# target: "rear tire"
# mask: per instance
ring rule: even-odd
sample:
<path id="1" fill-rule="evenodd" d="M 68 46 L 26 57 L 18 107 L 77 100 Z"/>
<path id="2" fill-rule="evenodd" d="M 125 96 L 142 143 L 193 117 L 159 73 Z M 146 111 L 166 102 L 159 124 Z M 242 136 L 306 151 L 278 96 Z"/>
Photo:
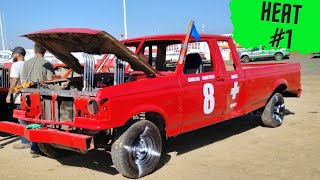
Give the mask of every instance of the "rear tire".
<path id="1" fill-rule="evenodd" d="M 147 120 L 143 120 L 135 123 L 128 128 L 113 144 L 111 150 L 111 157 L 114 165 L 118 172 L 119 172 L 124 176 L 130 178 L 139 178 L 144 176 L 152 172 L 156 167 L 160 159 L 162 148 L 162 142 L 161 138 L 160 133 L 156 125 L 151 122 Z"/>
<path id="2" fill-rule="evenodd" d="M 283 96 L 279 93 L 277 93 L 273 95 L 265 107 L 261 117 L 262 119 L 262 123 L 267 127 L 275 128 L 276 127 L 280 126 L 283 122 L 285 111 L 285 107 L 284 100 Z"/>
<path id="3" fill-rule="evenodd" d="M 275 56 L 275 60 L 277 61 L 281 61 L 283 58 L 283 54 L 281 53 L 276 53 Z"/>
<path id="4" fill-rule="evenodd" d="M 51 158 L 56 158 L 65 156 L 71 153 L 71 151 L 69 151 L 62 149 L 56 148 L 49 144 L 45 143 L 38 143 L 38 146 L 41 152 L 47 156 Z"/>
<path id="5" fill-rule="evenodd" d="M 242 62 L 245 63 L 249 63 L 250 61 L 250 60 L 249 56 L 243 56 L 241 59 Z"/>

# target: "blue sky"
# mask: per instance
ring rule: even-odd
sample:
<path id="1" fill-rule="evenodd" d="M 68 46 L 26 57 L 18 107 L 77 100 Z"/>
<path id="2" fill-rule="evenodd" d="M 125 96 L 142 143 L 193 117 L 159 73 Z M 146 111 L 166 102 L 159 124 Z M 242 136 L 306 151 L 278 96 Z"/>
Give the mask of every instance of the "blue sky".
<path id="1" fill-rule="evenodd" d="M 24 38 L 17 36 L 34 31 L 53 28 L 64 27 L 80 27 L 105 30 L 117 38 L 124 33 L 123 16 L 123 0 L 66 0 L 31 0 L 27 1 L 17 0 L 0 0 L 0 11 L 4 12 L 8 42 L 9 48 L 19 45 L 29 48 L 33 46 L 32 42 Z M 204 23 L 204 32 L 209 33 L 221 34 L 224 33 L 232 33 L 233 29 L 232 24 L 230 19 L 229 0 L 157 0 L 126 0 L 127 10 L 127 20 L 128 38 L 133 37 L 156 34 L 185 33 L 190 19 L 194 20 L 198 30 L 200 32 Z"/>

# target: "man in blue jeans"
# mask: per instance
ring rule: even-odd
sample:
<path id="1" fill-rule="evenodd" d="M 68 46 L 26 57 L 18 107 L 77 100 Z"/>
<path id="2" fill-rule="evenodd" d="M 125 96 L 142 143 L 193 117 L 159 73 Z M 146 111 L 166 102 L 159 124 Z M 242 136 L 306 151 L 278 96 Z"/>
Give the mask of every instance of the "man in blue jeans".
<path id="1" fill-rule="evenodd" d="M 10 85 L 6 100 L 7 103 L 14 103 L 15 107 L 20 110 L 20 94 L 16 92 L 14 92 L 14 88 L 22 83 L 22 71 L 25 63 L 24 58 L 26 54 L 26 52 L 24 48 L 20 47 L 15 47 L 13 50 L 12 55 L 13 63 L 11 67 L 10 74 Z M 39 153 L 38 155 L 39 150 L 36 143 L 31 143 L 26 138 L 21 136 L 21 143 L 14 144 L 13 147 L 15 149 L 26 149 L 31 148 L 31 153 L 33 158 L 38 157 L 39 157 Z M 20 119 L 18 119 L 19 123 L 25 125 L 29 124 L 28 123 Z"/>
<path id="2" fill-rule="evenodd" d="M 35 55 L 36 56 L 30 59 L 31 60 L 26 61 L 23 67 L 21 75 L 22 83 L 30 82 L 34 82 L 35 83 L 47 80 L 52 80 L 52 76 L 54 75 L 54 70 L 52 64 L 48 61 L 44 59 L 44 54 L 45 56 L 46 50 L 41 45 L 36 43 L 34 47 Z M 38 147 L 36 143 L 32 143 L 31 147 L 31 151 L 32 157 L 38 157 L 39 155 L 39 151 Z"/>

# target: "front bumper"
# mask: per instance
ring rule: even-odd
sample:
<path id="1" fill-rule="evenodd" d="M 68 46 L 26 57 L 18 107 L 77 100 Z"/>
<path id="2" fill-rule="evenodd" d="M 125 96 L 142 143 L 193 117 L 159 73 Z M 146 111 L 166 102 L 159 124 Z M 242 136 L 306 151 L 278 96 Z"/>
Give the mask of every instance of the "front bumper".
<path id="1" fill-rule="evenodd" d="M 85 135 L 80 134 L 76 134 L 68 132 L 64 132 L 53 129 L 46 128 L 36 129 L 26 129 L 25 125 L 17 124 L 18 123 L 7 122 L 3 121 L 5 122 L 0 122 L 0 131 L 25 137 L 32 142 L 46 143 L 51 144 L 59 145 L 73 148 L 85 151 L 92 149 L 93 143 L 93 137 Z"/>

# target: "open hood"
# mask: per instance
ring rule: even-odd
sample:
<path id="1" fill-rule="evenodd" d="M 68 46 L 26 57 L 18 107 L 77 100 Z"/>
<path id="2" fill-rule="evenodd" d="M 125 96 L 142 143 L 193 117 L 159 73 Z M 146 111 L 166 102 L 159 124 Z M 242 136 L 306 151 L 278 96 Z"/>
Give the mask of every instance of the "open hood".
<path id="1" fill-rule="evenodd" d="M 78 73 L 81 74 L 83 73 L 83 68 L 80 64 L 78 59 L 74 57 L 71 53 L 74 52 L 84 52 L 90 54 L 114 54 L 120 59 L 129 63 L 133 69 L 138 71 L 142 71 L 148 75 L 152 76 L 158 73 L 153 67 L 149 65 L 143 57 L 138 56 L 112 36 L 106 32 L 98 30 L 87 29 L 77 28 L 60 28 L 56 29 L 46 30 L 23 35 L 33 41 L 40 44 L 44 47 L 57 58 Z"/>

